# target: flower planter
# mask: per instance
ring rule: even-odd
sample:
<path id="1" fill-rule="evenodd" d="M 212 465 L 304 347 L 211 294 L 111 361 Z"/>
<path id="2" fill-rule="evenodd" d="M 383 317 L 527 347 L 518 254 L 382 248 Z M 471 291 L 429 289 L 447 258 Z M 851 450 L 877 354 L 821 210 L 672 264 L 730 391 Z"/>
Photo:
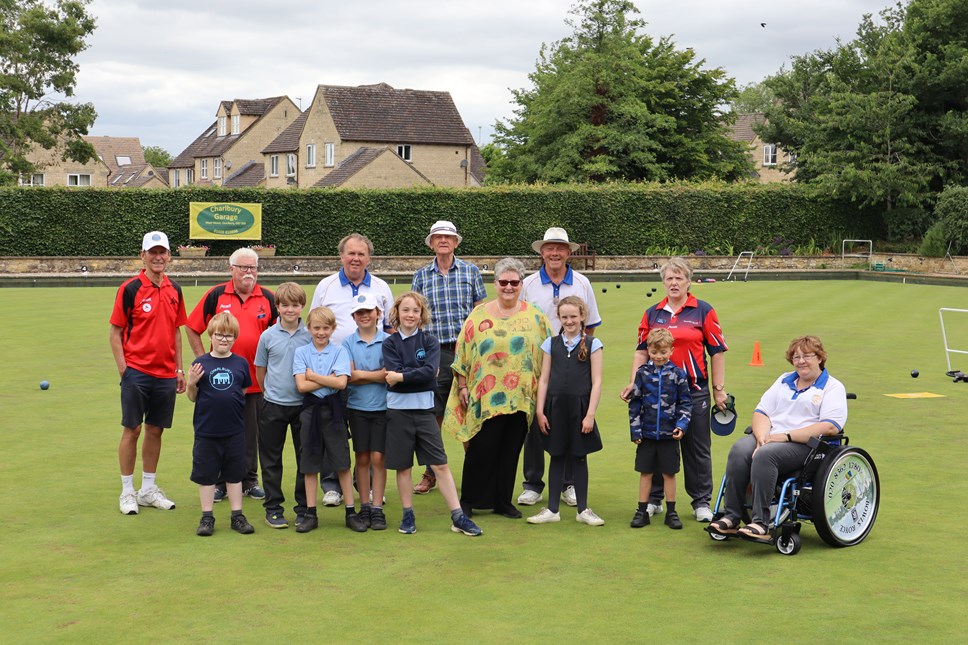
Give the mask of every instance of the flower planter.
<path id="1" fill-rule="evenodd" d="M 268 257 L 275 256 L 276 252 L 276 248 L 274 247 L 272 248 L 262 248 L 254 249 L 259 256 L 260 257 Z"/>
<path id="2" fill-rule="evenodd" d="M 178 249 L 178 255 L 181 257 L 192 258 L 196 258 L 205 257 L 207 254 L 207 249 L 197 248 L 187 248 L 183 249 Z"/>

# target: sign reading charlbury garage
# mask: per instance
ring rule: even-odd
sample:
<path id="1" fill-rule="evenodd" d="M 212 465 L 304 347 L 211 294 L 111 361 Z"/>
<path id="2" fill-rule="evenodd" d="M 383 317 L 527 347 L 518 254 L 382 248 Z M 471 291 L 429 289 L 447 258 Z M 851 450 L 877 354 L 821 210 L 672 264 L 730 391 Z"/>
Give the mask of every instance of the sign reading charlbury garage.
<path id="1" fill-rule="evenodd" d="M 226 203 L 190 202 L 190 238 L 211 240 L 231 238 L 245 240 L 260 240 L 262 236 L 261 228 L 262 222 L 262 203 Z"/>

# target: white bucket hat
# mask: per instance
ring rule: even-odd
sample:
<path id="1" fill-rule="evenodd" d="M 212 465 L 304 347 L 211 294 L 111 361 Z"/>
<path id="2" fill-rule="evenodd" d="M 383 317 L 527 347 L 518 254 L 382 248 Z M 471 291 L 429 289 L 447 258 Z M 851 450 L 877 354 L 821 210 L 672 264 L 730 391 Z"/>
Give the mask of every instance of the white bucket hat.
<path id="1" fill-rule="evenodd" d="M 457 231 L 456 227 L 452 222 L 444 220 L 439 220 L 432 225 L 430 232 L 425 239 L 425 243 L 429 248 L 431 245 L 431 237 L 435 235 L 446 235 L 456 237 L 458 246 L 462 241 L 462 236 Z"/>
<path id="2" fill-rule="evenodd" d="M 552 227 L 547 229 L 542 240 L 535 241 L 532 245 L 533 250 L 540 254 L 544 244 L 549 243 L 563 243 L 568 245 L 572 253 L 576 252 L 580 248 L 579 244 L 571 242 L 565 229 L 558 227 Z"/>

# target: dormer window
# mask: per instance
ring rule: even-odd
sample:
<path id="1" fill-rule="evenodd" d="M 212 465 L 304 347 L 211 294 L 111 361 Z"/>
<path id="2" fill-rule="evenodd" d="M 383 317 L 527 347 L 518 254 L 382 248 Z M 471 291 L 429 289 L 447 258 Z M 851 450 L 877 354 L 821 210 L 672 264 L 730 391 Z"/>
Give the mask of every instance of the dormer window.
<path id="1" fill-rule="evenodd" d="M 218 116 L 218 136 L 222 137 L 226 135 L 227 131 L 227 118 L 224 116 Z"/>
<path id="2" fill-rule="evenodd" d="M 238 135 L 240 132 L 240 115 L 232 115 L 231 120 L 232 135 Z"/>

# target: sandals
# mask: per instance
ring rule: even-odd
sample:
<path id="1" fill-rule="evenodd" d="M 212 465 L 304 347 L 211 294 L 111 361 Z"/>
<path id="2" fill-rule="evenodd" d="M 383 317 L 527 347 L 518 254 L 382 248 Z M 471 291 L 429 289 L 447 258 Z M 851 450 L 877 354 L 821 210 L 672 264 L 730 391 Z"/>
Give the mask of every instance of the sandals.
<path id="1" fill-rule="evenodd" d="M 737 530 L 740 536 L 755 542 L 767 543 L 772 540 L 772 536 L 769 530 L 763 524 L 756 522 L 752 522 Z"/>
<path id="2" fill-rule="evenodd" d="M 723 517 L 710 523 L 706 529 L 709 533 L 726 536 L 729 535 L 735 535 L 738 531 L 738 520 L 728 517 Z"/>

